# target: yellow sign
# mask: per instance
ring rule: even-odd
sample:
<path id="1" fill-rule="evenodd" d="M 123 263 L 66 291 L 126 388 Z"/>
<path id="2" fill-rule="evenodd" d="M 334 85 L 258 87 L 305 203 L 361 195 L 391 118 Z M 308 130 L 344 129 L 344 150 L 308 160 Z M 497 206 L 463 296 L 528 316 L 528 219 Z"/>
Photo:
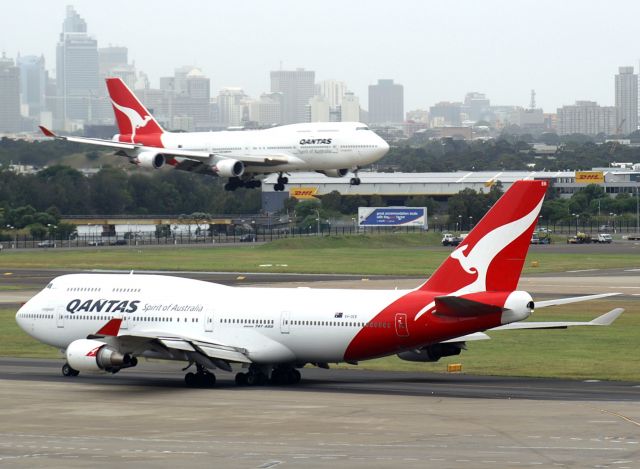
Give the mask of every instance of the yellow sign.
<path id="1" fill-rule="evenodd" d="M 298 199 L 313 199 L 317 193 L 318 189 L 317 187 L 300 187 L 298 188 L 293 188 L 289 190 L 290 197 Z"/>
<path id="2" fill-rule="evenodd" d="M 604 177 L 604 173 L 601 171 L 576 171 L 575 176 L 575 182 L 581 184 L 602 184 L 605 182 Z"/>

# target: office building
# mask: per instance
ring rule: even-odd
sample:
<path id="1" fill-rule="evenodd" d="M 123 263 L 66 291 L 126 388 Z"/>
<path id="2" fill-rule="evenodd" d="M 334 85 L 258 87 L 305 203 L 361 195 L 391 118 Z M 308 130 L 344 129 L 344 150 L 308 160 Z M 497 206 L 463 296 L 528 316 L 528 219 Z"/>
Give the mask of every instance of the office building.
<path id="1" fill-rule="evenodd" d="M 95 115 L 100 105 L 100 97 L 104 95 L 100 87 L 99 76 L 97 41 L 88 35 L 86 23 L 75 10 L 72 6 L 68 6 L 66 18 L 63 23 L 63 29 L 57 46 L 56 55 L 57 62 L 56 71 L 56 80 L 58 91 L 58 97 L 62 102 L 62 125 L 69 130 L 72 126 L 69 121 L 93 121 L 100 117 Z"/>
<path id="2" fill-rule="evenodd" d="M 638 75 L 634 73 L 634 68 L 631 66 L 619 67 L 619 72 L 615 77 L 615 105 L 617 113 L 616 134 L 627 135 L 638 129 Z"/>
<path id="3" fill-rule="evenodd" d="M 219 122 L 223 127 L 235 126 L 239 126 L 242 124 L 244 112 L 243 111 L 243 104 L 246 99 L 246 95 L 241 87 L 227 87 L 220 90 L 217 99 L 219 118 Z"/>
<path id="4" fill-rule="evenodd" d="M 462 116 L 463 104 L 458 102 L 440 102 L 430 107 L 429 112 L 432 127 L 457 126 L 461 126 L 462 122 Z"/>
<path id="5" fill-rule="evenodd" d="M 331 108 L 327 99 L 322 96 L 313 96 L 309 101 L 309 117 L 308 122 L 328 122 L 331 120 L 330 115 Z"/>
<path id="6" fill-rule="evenodd" d="M 31 55 L 18 57 L 17 64 L 20 70 L 20 98 L 21 104 L 24 110 L 23 116 L 39 119 L 40 113 L 46 110 L 45 101 L 45 94 L 47 83 L 47 75 L 44 56 L 38 56 Z"/>
<path id="7" fill-rule="evenodd" d="M 341 106 L 343 97 L 347 91 L 347 87 L 345 82 L 336 80 L 324 80 L 317 83 L 316 88 L 316 95 L 321 96 L 327 101 L 330 107 L 335 108 Z"/>
<path id="8" fill-rule="evenodd" d="M 375 124 L 392 123 L 399 123 L 404 121 L 404 103 L 403 86 L 395 83 L 392 79 L 380 79 L 376 85 L 369 85 L 369 110 L 368 121 Z"/>
<path id="9" fill-rule="evenodd" d="M 17 132 L 21 130 L 20 93 L 20 70 L 15 64 L 13 59 L 7 58 L 4 52 L 0 60 L 0 132 Z"/>
<path id="10" fill-rule="evenodd" d="M 588 101 L 577 101 L 575 105 L 568 105 L 558 109 L 557 116 L 557 130 L 559 135 L 567 135 L 576 133 L 588 135 L 595 135 L 600 134 L 613 135 L 616 131 L 617 112 L 615 107 L 611 106 L 599 106 L 596 102 Z"/>
<path id="11" fill-rule="evenodd" d="M 282 93 L 282 98 L 281 115 L 283 124 L 301 123 L 307 121 L 307 108 L 310 99 L 314 96 L 315 86 L 315 71 L 308 71 L 303 68 L 299 68 L 293 71 L 282 70 L 270 72 L 271 86 L 271 92 Z"/>
<path id="12" fill-rule="evenodd" d="M 341 106 L 340 105 L 341 113 L 341 121 L 346 122 L 361 122 L 360 112 L 361 113 L 359 100 L 360 99 L 351 92 L 346 92 L 343 96 Z"/>

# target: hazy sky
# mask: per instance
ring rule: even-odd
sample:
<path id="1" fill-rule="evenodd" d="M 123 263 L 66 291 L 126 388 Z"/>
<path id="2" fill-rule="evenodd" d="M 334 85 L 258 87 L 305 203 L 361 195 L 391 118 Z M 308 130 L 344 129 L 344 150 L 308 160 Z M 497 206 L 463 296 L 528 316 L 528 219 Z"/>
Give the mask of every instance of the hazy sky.
<path id="1" fill-rule="evenodd" d="M 10 56 L 44 53 L 49 70 L 55 67 L 55 48 L 65 14 L 65 5 L 72 4 L 87 22 L 89 33 L 97 38 L 99 46 L 120 45 L 129 47 L 129 59 L 149 75 L 155 87 L 160 76 L 172 75 L 176 66 L 196 64 L 212 79 L 212 95 L 225 86 L 242 86 L 252 97 L 269 90 L 269 70 L 303 68 L 316 71 L 316 80 L 335 78 L 345 81 L 367 107 L 367 86 L 382 78 L 392 78 L 405 86 L 405 111 L 428 107 L 438 101 L 462 101 L 467 91 L 484 92 L 493 104 L 528 105 L 530 90 L 536 89 L 538 106 L 551 113 L 559 106 L 586 99 L 612 106 L 614 99 L 614 76 L 619 65 L 634 65 L 637 71 L 640 54 L 640 1 L 548 0 L 477 0 L 437 1 L 319 0 L 165 1 L 25 0 L 4 2 L 0 10 L 0 48 Z"/>

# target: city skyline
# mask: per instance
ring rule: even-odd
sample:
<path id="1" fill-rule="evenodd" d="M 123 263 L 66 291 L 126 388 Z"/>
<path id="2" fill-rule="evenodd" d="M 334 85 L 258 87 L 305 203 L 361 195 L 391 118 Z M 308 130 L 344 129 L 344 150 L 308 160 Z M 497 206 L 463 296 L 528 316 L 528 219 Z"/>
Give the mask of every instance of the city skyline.
<path id="1" fill-rule="evenodd" d="M 605 6 L 595 2 L 516 2 L 489 1 L 479 4 L 469 1 L 449 2 L 445 5 L 408 1 L 394 4 L 397 19 L 393 20 L 381 2 L 367 2 L 367 8 L 331 1 L 315 4 L 280 1 L 266 5 L 252 0 L 239 5 L 204 4 L 188 1 L 181 3 L 188 20 L 175 22 L 175 8 L 168 2 L 154 2 L 154 28 L 148 28 L 149 4 L 115 1 L 104 5 L 86 1 L 34 1 L 4 7 L 14 17 L 28 19 L 29 27 L 18 26 L 26 22 L 15 21 L 0 28 L 0 47 L 10 57 L 44 54 L 48 70 L 55 68 L 55 48 L 67 4 L 72 4 L 89 25 L 89 34 L 97 39 L 100 47 L 112 45 L 128 47 L 131 62 L 151 77 L 152 86 L 157 87 L 160 77 L 170 75 L 175 68 L 188 63 L 200 67 L 212 81 L 212 91 L 231 86 L 241 86 L 249 96 L 257 96 L 269 90 L 269 72 L 280 69 L 291 70 L 301 67 L 316 71 L 316 81 L 331 79 L 341 80 L 360 98 L 362 107 L 368 109 L 367 89 L 379 79 L 391 78 L 405 87 L 405 110 L 427 108 L 440 101 L 462 101 L 467 92 L 476 91 L 486 94 L 493 103 L 527 106 L 530 89 L 536 89 L 538 105 L 548 113 L 579 100 L 592 100 L 604 105 L 614 105 L 613 76 L 620 65 L 637 66 L 639 54 L 634 51 L 634 13 L 640 13 L 640 5 L 625 1 L 609 3 Z M 616 23 L 616 35 L 608 37 L 597 33 L 604 23 Z"/>

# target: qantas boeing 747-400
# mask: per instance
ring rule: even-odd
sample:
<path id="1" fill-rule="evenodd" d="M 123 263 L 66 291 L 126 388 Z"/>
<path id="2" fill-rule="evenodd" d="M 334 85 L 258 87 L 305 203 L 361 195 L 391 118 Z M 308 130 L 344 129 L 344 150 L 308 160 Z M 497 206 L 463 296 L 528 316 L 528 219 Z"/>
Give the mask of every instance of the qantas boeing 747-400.
<path id="1" fill-rule="evenodd" d="M 357 175 L 358 169 L 383 158 L 390 146 L 364 124 L 355 122 L 335 122 L 291 124 L 260 130 L 207 132 L 182 132 L 178 133 L 165 131 L 120 78 L 108 78 L 106 82 L 120 134 L 115 135 L 112 140 L 57 135 L 44 127 L 39 127 L 46 136 L 68 141 L 101 146 L 114 149 L 117 154 L 128 158 L 130 162 L 142 167 L 158 169 L 168 164 L 176 169 L 229 178 L 224 189 L 233 190 L 239 187 L 254 188 L 261 186 L 261 177 L 271 173 L 279 173 L 275 191 L 282 191 L 288 181 L 287 173 L 298 171 L 317 171 L 329 177 L 346 177 L 350 170 L 355 172 L 350 180 L 351 185 L 357 185 L 361 182 Z"/>
<path id="2" fill-rule="evenodd" d="M 244 369 L 235 376 L 237 384 L 293 384 L 300 380 L 300 370 L 306 363 L 327 368 L 329 363 L 358 361 L 395 354 L 404 360 L 428 362 L 460 353 L 467 341 L 489 338 L 485 332 L 504 329 L 541 329 L 609 325 L 622 313 L 622 309 L 614 309 L 589 322 L 524 322 L 534 312 L 534 301 L 528 293 L 516 289 L 547 186 L 547 181 L 517 181 L 490 210 L 425 283 L 412 290 L 356 290 L 293 288 L 255 288 L 233 287 L 171 276 L 127 274 L 74 274 L 57 277 L 17 312 L 16 319 L 22 329 L 38 340 L 59 348 L 67 356 L 62 371 L 65 376 L 74 376 L 81 372 L 115 372 L 137 365 L 139 357 L 183 361 L 196 366 L 196 373 L 188 372 L 184 378 L 189 386 L 209 386 L 215 384 L 215 368 L 229 372 L 238 367 Z M 538 308 L 616 295 L 610 293 L 537 302 Z"/>

